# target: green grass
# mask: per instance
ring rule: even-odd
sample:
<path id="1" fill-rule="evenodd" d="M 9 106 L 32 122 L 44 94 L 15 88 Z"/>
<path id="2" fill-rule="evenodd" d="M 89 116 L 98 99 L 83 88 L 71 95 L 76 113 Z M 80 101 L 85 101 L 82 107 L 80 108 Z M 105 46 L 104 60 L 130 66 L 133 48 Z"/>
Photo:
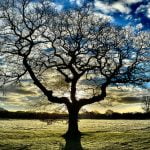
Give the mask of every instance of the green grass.
<path id="1" fill-rule="evenodd" d="M 81 120 L 79 123 L 80 129 L 84 134 L 81 139 L 82 148 L 86 150 L 150 150 L 150 120 Z M 51 125 L 47 125 L 47 123 L 36 120 L 0 120 L 0 150 L 58 150 L 62 149 L 65 145 L 65 140 L 60 136 L 65 132 L 67 128 L 67 124 L 64 122 L 56 122 Z"/>

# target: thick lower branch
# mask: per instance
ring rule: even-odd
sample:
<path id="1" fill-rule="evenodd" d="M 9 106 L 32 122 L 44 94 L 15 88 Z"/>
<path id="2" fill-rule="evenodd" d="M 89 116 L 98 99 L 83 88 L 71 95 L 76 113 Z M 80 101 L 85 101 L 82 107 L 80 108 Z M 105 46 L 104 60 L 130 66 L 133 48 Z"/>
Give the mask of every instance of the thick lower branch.
<path id="1" fill-rule="evenodd" d="M 34 82 L 35 85 L 43 92 L 45 96 L 47 96 L 49 101 L 55 103 L 63 104 L 63 103 L 67 105 L 69 104 L 69 100 L 67 98 L 63 97 L 59 98 L 60 97 L 56 97 L 52 95 L 54 93 L 51 91 L 46 89 L 46 88 L 38 79 L 34 73 L 31 67 L 28 63 L 26 59 L 24 57 L 23 63 L 30 76 Z"/>
<path id="2" fill-rule="evenodd" d="M 96 96 L 91 97 L 93 98 L 85 99 L 87 98 L 81 99 L 79 102 L 79 104 L 82 108 L 82 106 L 90 104 L 101 101 L 102 100 L 106 97 L 106 88 L 108 84 L 104 84 L 101 88 L 101 94 Z"/>
<path id="3" fill-rule="evenodd" d="M 68 99 L 69 98 L 64 97 L 58 98 L 60 97 L 52 96 L 53 95 L 49 95 L 47 96 L 49 101 L 54 103 L 63 104 L 69 105 L 70 103 Z"/>

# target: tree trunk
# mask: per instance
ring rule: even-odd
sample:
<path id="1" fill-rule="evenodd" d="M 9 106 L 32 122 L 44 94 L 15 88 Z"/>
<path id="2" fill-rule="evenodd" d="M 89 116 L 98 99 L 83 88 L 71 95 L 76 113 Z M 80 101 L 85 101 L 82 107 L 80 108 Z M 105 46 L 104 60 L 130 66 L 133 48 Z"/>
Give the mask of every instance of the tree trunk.
<path id="1" fill-rule="evenodd" d="M 81 143 L 81 137 L 76 137 L 78 138 L 72 139 L 66 138 L 65 141 L 66 139 L 66 143 L 64 147 L 64 150 L 83 150 Z"/>
<path id="2" fill-rule="evenodd" d="M 66 138 L 75 139 L 73 138 L 78 138 L 82 135 L 81 134 L 78 128 L 78 118 L 79 108 L 76 106 L 70 106 L 72 107 L 68 107 L 69 118 L 68 123 L 68 130 L 65 135 Z"/>

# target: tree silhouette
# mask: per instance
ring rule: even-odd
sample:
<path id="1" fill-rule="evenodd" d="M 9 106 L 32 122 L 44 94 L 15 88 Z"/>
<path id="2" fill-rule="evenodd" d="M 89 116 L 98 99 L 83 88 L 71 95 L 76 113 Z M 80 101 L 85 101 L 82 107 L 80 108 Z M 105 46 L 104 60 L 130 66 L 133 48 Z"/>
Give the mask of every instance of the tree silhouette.
<path id="1" fill-rule="evenodd" d="M 9 1 L 1 2 L 1 29 L 3 29 L 1 33 L 1 56 L 3 64 L 1 67 L 1 75 L 7 84 L 22 79 L 25 75 L 29 78 L 31 78 L 34 84 L 40 89 L 50 102 L 60 104 L 64 104 L 69 113 L 68 130 L 65 136 L 71 138 L 79 137 L 81 134 L 78 128 L 78 113 L 83 106 L 104 100 L 107 94 L 106 88 L 111 85 L 121 86 L 125 84 L 127 85 L 134 84 L 140 85 L 145 82 L 149 82 L 149 58 L 150 54 L 149 49 L 149 45 L 150 37 L 149 32 L 138 32 L 129 27 L 127 28 L 117 27 L 111 24 L 107 19 L 103 19 L 93 13 L 90 8 L 81 8 L 77 10 L 65 11 L 57 12 L 51 5 L 49 1 L 32 2 L 29 0 L 20 0 L 18 1 Z M 68 90 L 69 96 L 57 95 L 54 90 L 47 86 L 48 78 L 52 78 L 48 76 L 53 71 L 62 75 L 64 80 L 69 86 Z M 87 91 L 88 96 L 79 96 L 78 93 L 82 90 Z M 87 85 L 89 83 L 91 84 L 85 89 L 85 86 L 81 86 L 82 81 L 86 81 Z"/>

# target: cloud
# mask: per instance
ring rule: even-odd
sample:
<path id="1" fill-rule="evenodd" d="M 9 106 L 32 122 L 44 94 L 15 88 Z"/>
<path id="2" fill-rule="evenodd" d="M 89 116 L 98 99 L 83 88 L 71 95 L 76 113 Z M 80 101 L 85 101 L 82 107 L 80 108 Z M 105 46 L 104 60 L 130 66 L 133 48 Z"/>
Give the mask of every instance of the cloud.
<path id="1" fill-rule="evenodd" d="M 108 20 L 112 22 L 114 21 L 114 18 L 112 16 L 101 13 L 97 12 L 93 13 L 98 17 Z"/>
<path id="2" fill-rule="evenodd" d="M 143 90 L 141 89 L 130 87 L 125 87 L 125 86 L 121 88 L 123 89 L 119 89 L 116 87 L 110 87 L 107 89 L 107 93 L 108 95 L 104 101 L 102 102 L 105 102 L 107 105 L 107 100 L 112 99 L 112 106 L 106 106 L 105 108 L 102 106 L 97 104 L 87 106 L 85 107 L 89 109 L 87 110 L 102 110 L 99 112 L 104 112 L 108 109 L 112 109 L 114 111 L 125 112 L 132 111 L 136 111 L 140 110 L 140 104 L 138 108 L 134 106 L 140 103 L 140 99 L 139 97 L 144 94 Z M 7 93 L 4 99 L 4 97 L 0 97 L 0 107 L 2 107 L 2 106 L 10 110 L 10 109 L 13 110 L 31 109 L 31 105 L 36 106 L 35 104 L 38 104 L 39 101 L 42 101 L 43 104 L 43 100 L 48 103 L 47 99 L 43 99 L 37 89 L 35 89 L 30 83 L 30 88 L 28 84 L 27 86 L 23 88 L 25 90 L 20 92 L 22 93 L 21 95 L 20 93 L 13 92 Z M 55 106 L 54 108 L 53 105 L 50 105 L 50 107 L 47 103 L 46 106 L 47 109 L 41 107 L 41 111 L 49 111 L 55 110 Z M 87 91 L 81 90 L 83 91 L 76 91 L 80 94 L 84 94 L 82 95 L 87 96 Z M 27 89 L 28 89 L 29 92 L 30 90 L 36 93 L 36 94 L 29 93 L 25 94 L 23 94 L 24 93 L 26 93 Z M 134 108 L 134 109 L 132 108 L 133 106 Z"/>
<path id="3" fill-rule="evenodd" d="M 150 19 L 150 2 L 144 5 L 141 5 L 137 8 L 135 13 L 138 14 L 142 14 L 146 16 L 146 17 Z"/>
<path id="4" fill-rule="evenodd" d="M 131 10 L 128 5 L 125 4 L 127 3 L 120 1 L 118 1 L 111 4 L 110 3 L 106 3 L 101 1 L 96 0 L 94 6 L 95 4 L 95 8 L 100 10 L 104 13 L 106 14 L 110 13 L 119 12 L 125 14 L 129 14 Z"/>
<path id="5" fill-rule="evenodd" d="M 56 10 L 61 11 L 63 9 L 63 5 L 54 3 L 51 3 L 51 4 Z"/>
<path id="6" fill-rule="evenodd" d="M 24 96 L 22 96 L 15 94 L 11 94 L 13 95 L 10 95 L 6 97 L 1 97 L 0 102 L 7 105 L 11 105 L 10 104 L 22 106 L 26 105 L 26 101 L 23 100 Z"/>
<path id="7" fill-rule="evenodd" d="M 110 4 L 117 3 L 115 2 L 119 3 L 122 2 L 120 3 L 133 4 L 138 3 L 144 1 L 142 0 L 103 0 L 105 1 L 102 0 L 98 0 L 101 1 L 102 1 L 105 3 Z"/>
<path id="8" fill-rule="evenodd" d="M 120 12 L 125 14 L 129 14 L 131 11 L 131 9 L 126 5 L 124 4 L 126 3 L 121 2 L 117 2 L 113 4 L 112 7 L 113 8 Z"/>
<path id="9" fill-rule="evenodd" d="M 116 112 L 114 111 L 123 113 L 134 112 L 142 112 L 143 111 L 141 105 L 141 103 L 135 103 L 131 104 L 133 103 L 128 104 L 126 103 L 127 104 L 118 105 L 112 108 L 113 111 Z"/>
<path id="10" fill-rule="evenodd" d="M 31 81 L 27 81 L 29 82 L 27 83 L 23 83 L 23 86 L 19 87 L 14 85 L 7 85 L 4 90 L 5 90 L 4 96 L 3 94 L 2 96 L 3 89 L 0 89 L 1 94 L 0 99 L 0 107 L 7 107 L 7 108 L 12 110 L 17 108 L 18 111 L 20 106 L 20 110 L 24 109 L 26 106 L 26 108 L 30 106 L 30 104 L 36 102 L 40 99 L 41 93 L 42 92 L 39 92 L 37 88 L 34 88 L 36 87 L 32 85 L 34 84 L 29 83 Z"/>
<path id="11" fill-rule="evenodd" d="M 141 23 L 140 23 L 136 25 L 136 29 L 142 29 L 143 28 L 143 24 Z"/>
<path id="12" fill-rule="evenodd" d="M 135 26 L 141 22 L 142 22 L 143 26 L 142 30 L 149 28 L 149 24 L 150 12 L 149 0 L 103 0 L 105 1 L 101 0 L 54 0 L 52 1 L 57 8 L 58 6 L 58 10 L 66 10 L 75 8 L 80 7 L 86 4 L 91 4 L 93 7 L 94 12 L 98 12 L 101 18 L 102 14 L 103 16 L 104 17 L 108 17 L 107 16 L 112 19 L 109 20 L 113 20 L 112 23 L 117 24 L 122 26 L 126 26 L 127 24 L 137 27 Z M 139 12 L 143 13 L 143 15 L 137 15 L 138 13 L 138 9 L 136 14 L 136 11 L 137 7 L 139 7 Z"/>
<path id="13" fill-rule="evenodd" d="M 1 107 L 0 108 L 0 112 L 3 111 L 7 111 L 7 110 Z"/>
<path id="14" fill-rule="evenodd" d="M 139 97 L 122 97 L 121 100 L 118 101 L 121 103 L 129 104 L 132 103 L 141 103 L 141 98 Z"/>
<path id="15" fill-rule="evenodd" d="M 24 109 L 25 108 L 31 108 L 29 107 L 36 103 L 38 103 L 42 98 L 42 102 L 43 100 L 44 99 L 37 95 L 33 96 L 31 96 L 23 95 L 15 93 L 9 93 L 11 94 L 2 97 L 1 95 L 0 100 L 0 107 L 7 106 L 9 110 L 9 107 L 14 108 L 18 107 L 17 108 L 17 110 L 18 110 L 20 106 L 20 110 Z"/>
<path id="16" fill-rule="evenodd" d="M 150 2 L 149 5 L 147 12 L 147 17 L 150 18 Z"/>
<path id="17" fill-rule="evenodd" d="M 77 5 L 81 6 L 83 4 L 83 0 L 76 0 Z"/>
<path id="18" fill-rule="evenodd" d="M 46 7 L 47 6 L 53 6 L 56 10 L 61 11 L 63 9 L 63 5 L 61 4 L 49 1 L 43 1 Z M 30 12 L 30 10 L 34 11 L 34 9 L 38 7 L 38 8 L 42 8 L 44 6 L 38 1 L 33 1 L 29 3 L 27 8 Z"/>
<path id="19" fill-rule="evenodd" d="M 9 100 L 9 98 L 2 96 L 0 96 L 0 102 L 10 101 Z"/>
<path id="20" fill-rule="evenodd" d="M 16 91 L 15 92 L 19 94 L 28 95 L 36 95 L 37 93 L 36 92 L 25 89 L 16 89 Z"/>
<path id="21" fill-rule="evenodd" d="M 104 106 L 97 103 L 96 103 L 92 105 L 89 105 L 83 107 L 89 111 L 97 111 L 101 113 L 104 113 L 109 109 L 115 112 L 125 113 L 130 112 L 141 112 L 143 111 L 141 105 L 141 103 L 129 103 L 131 104 L 126 103 L 118 104 L 120 105 L 110 106 L 109 105 L 106 107 L 102 107 Z"/>
<path id="22" fill-rule="evenodd" d="M 36 95 L 37 93 L 34 89 L 26 87 L 18 87 L 11 85 L 9 86 L 8 86 L 4 89 L 0 89 L 0 92 L 3 93 L 4 91 L 4 94 L 8 94 L 9 96 L 10 93 L 14 93 L 26 95 Z"/>
<path id="23" fill-rule="evenodd" d="M 127 20 L 131 21 L 133 18 L 133 16 L 132 15 L 128 15 L 124 18 Z"/>
<path id="24" fill-rule="evenodd" d="M 107 14 L 115 11 L 110 5 L 101 1 L 96 0 L 94 5 L 97 10 L 101 10 L 103 13 Z"/>
<path id="25" fill-rule="evenodd" d="M 125 3 L 130 4 L 134 4 L 140 2 L 142 2 L 142 0 L 121 0 Z"/>

